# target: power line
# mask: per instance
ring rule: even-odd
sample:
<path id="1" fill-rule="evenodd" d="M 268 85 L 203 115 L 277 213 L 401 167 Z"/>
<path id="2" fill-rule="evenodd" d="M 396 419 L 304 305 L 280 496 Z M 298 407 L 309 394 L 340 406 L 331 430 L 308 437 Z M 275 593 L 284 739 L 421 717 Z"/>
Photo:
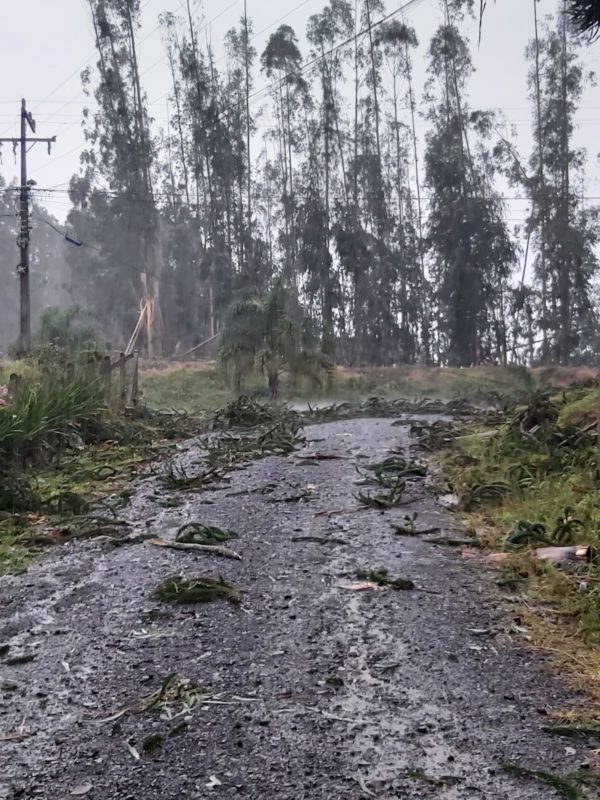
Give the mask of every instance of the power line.
<path id="1" fill-rule="evenodd" d="M 94 53 L 76 69 L 71 73 L 54 89 L 40 101 L 34 101 L 36 108 L 38 104 L 45 103 L 74 77 L 80 73 L 92 61 L 95 56 L 95 50 Z M 140 11 L 142 13 L 152 0 L 146 0 Z"/>
<path id="2" fill-rule="evenodd" d="M 235 6 L 239 4 L 240 0 L 233 0 L 233 2 L 225 8 L 218 14 L 201 27 L 201 31 L 205 30 L 214 22 Z M 162 57 L 152 65 L 145 70 L 140 75 L 141 78 L 157 66 L 163 63 L 167 60 L 168 56 L 167 55 Z M 168 95 L 164 95 L 160 100 L 164 99 Z M 201 0 L 198 0 L 198 5 L 199 3 Z M 183 3 L 179 6 L 182 7 Z M 197 10 L 197 7 L 194 12 Z"/>
<path id="3" fill-rule="evenodd" d="M 68 82 L 73 76 L 79 72 L 93 60 L 96 55 L 96 49 L 90 57 L 81 67 L 76 70 L 52 92 L 45 98 L 43 102 L 53 95 L 60 88 Z M 59 108 L 55 113 L 57 116 L 65 106 L 73 103 L 85 93 L 85 89 L 81 89 L 73 98 L 62 105 Z M 138 43 L 140 45 L 153 35 L 161 26 L 160 22 L 151 32 Z M 146 0 L 140 11 L 141 14 L 152 0 Z M 63 132 L 63 136 L 69 130 L 77 125 L 77 121 Z M 181 1 L 177 10 L 183 7 L 184 0 Z"/>
<path id="4" fill-rule="evenodd" d="M 42 217 L 36 216 L 31 218 L 43 222 L 51 228 L 69 243 L 94 251 L 106 258 L 106 253 L 100 248 L 70 235 L 67 230 L 62 230 L 50 221 Z M 110 261 L 106 262 L 106 266 L 113 266 L 118 265 L 122 268 L 131 269 L 135 272 L 151 277 L 160 282 L 167 284 L 175 285 L 174 280 L 169 280 L 143 269 L 135 267 L 132 263 L 121 262 L 111 256 Z M 5 215 L 9 217 L 14 215 Z"/>
<path id="5" fill-rule="evenodd" d="M 399 14 L 410 11 L 422 4 L 425 0 L 408 0 L 408 1 L 373 24 L 356 33 L 334 46 L 324 53 L 314 58 L 303 65 L 298 74 L 303 74 L 308 70 L 315 66 L 331 55 L 349 46 L 359 39 Z M 262 88 L 250 95 L 250 99 L 259 98 L 270 93 L 272 89 L 278 88 L 286 83 L 287 77 L 286 77 Z"/>
<path id="6" fill-rule="evenodd" d="M 303 1 L 293 8 L 288 12 L 271 23 L 252 36 L 249 40 L 249 44 L 254 41 L 264 33 L 272 28 L 280 22 L 288 18 L 298 10 L 309 3 L 312 0 L 301 0 Z M 167 92 L 157 99 L 147 105 L 162 105 L 163 101 L 167 98 L 169 93 Z M 214 64 L 216 66 L 224 61 L 228 57 L 225 55 L 215 61 Z"/>
<path id="7" fill-rule="evenodd" d="M 34 187 L 34 191 L 40 193 L 51 193 L 85 195 L 91 194 L 107 196 L 122 199 L 128 200 L 132 202 L 153 202 L 152 199 L 141 197 L 133 193 L 124 194 L 114 190 L 102 189 L 85 192 L 81 190 L 76 190 L 64 189 L 56 187 Z M 500 195 L 498 199 L 505 201 L 522 201 L 531 202 L 531 198 L 526 195 Z M 600 196 L 584 195 L 577 194 L 577 198 L 586 201 L 600 201 Z M 168 192 L 157 192 L 155 196 L 169 199 L 172 198 L 172 194 Z M 424 194 L 423 199 L 431 199 L 433 195 Z"/>

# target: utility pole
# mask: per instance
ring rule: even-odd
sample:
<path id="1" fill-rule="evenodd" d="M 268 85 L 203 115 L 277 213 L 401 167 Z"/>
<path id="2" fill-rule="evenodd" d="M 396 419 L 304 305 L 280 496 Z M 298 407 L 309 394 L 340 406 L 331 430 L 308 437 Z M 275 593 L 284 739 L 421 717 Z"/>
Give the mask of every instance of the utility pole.
<path id="1" fill-rule="evenodd" d="M 27 175 L 27 160 L 28 144 L 33 146 L 37 143 L 47 143 L 49 155 L 52 143 L 56 142 L 56 137 L 48 138 L 27 138 L 27 126 L 35 134 L 36 125 L 31 112 L 27 111 L 25 98 L 23 99 L 21 110 L 21 133 L 20 138 L 0 138 L 0 143 L 11 143 L 16 155 L 16 148 L 20 145 L 21 168 L 20 205 L 18 215 L 20 222 L 20 227 L 17 243 L 21 256 L 17 271 L 20 282 L 20 325 L 19 354 L 24 356 L 31 348 L 31 315 L 30 300 L 29 253 L 30 235 L 31 229 L 29 217 L 29 200 L 30 188 Z"/>

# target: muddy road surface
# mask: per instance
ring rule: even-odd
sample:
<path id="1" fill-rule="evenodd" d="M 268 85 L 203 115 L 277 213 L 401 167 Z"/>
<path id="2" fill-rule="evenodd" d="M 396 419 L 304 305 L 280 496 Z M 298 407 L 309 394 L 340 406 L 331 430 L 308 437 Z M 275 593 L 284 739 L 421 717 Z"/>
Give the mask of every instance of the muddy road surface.
<path id="1" fill-rule="evenodd" d="M 127 513 L 135 532 L 169 537 L 185 521 L 198 521 L 237 531 L 240 538 L 230 543 L 242 561 L 162 549 L 141 541 L 116 548 L 101 539 L 58 547 L 25 575 L 0 581 L 0 799 L 85 797 L 91 800 L 193 800 L 204 798 L 263 800 L 337 800 L 409 798 L 528 800 L 563 796 L 547 785 L 506 772 L 505 762 L 557 773 L 571 772 L 594 757 L 586 745 L 550 737 L 542 731 L 548 709 L 566 708 L 578 700 L 553 677 L 542 656 L 522 645 L 514 605 L 501 596 L 493 575 L 462 559 L 459 552 L 412 537 L 395 536 L 389 523 L 417 510 L 419 527 L 439 526 L 443 534 L 460 535 L 455 518 L 442 509 L 422 478 L 412 481 L 406 495 L 416 502 L 404 509 L 325 515 L 320 513 L 356 509 L 357 466 L 385 456 L 392 447 L 409 447 L 408 430 L 383 419 L 328 423 L 307 429 L 307 447 L 287 457 L 260 460 L 233 474 L 227 488 L 202 494 L 165 493 L 184 502 L 180 507 L 167 508 L 153 478 L 139 483 Z M 202 605 L 170 606 L 151 598 L 159 582 L 177 573 L 226 579 L 243 593 L 241 606 L 219 601 Z M 357 589 L 356 570 L 381 568 L 414 584 L 413 590 Z M 200 460 L 197 446 L 187 444 L 180 455 L 185 464 Z M 316 451 L 341 458 L 313 462 L 299 457 Z"/>

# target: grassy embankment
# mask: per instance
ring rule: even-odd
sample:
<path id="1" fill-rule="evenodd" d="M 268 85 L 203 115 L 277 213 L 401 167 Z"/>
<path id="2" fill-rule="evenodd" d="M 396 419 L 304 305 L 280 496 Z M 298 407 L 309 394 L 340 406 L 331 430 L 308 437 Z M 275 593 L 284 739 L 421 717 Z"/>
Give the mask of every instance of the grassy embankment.
<path id="1" fill-rule="evenodd" d="M 528 404 L 518 408 L 495 430 L 476 429 L 462 432 L 442 458 L 443 466 L 460 501 L 464 516 L 486 548 L 507 554 L 499 563 L 501 587 L 520 593 L 532 641 L 547 650 L 600 700 L 600 488 L 597 431 L 598 409 L 598 388 L 580 385 L 557 392 L 538 393 Z M 589 561 L 558 564 L 538 560 L 534 555 L 539 546 L 590 546 Z"/>
<path id="2" fill-rule="evenodd" d="M 285 375 L 282 381 L 282 400 L 360 401 L 370 396 L 441 399 L 462 398 L 475 401 L 487 399 L 492 396 L 509 400 L 526 395 L 536 387 L 550 385 L 563 386 L 588 373 L 581 370 L 550 369 L 531 371 L 518 367 L 435 368 L 407 367 L 337 368 L 330 385 L 315 395 L 314 389 L 307 389 L 294 393 L 286 386 Z M 152 408 L 168 408 L 195 413 L 214 411 L 232 398 L 224 376 L 213 362 L 172 363 L 162 362 L 157 364 L 147 363 L 142 371 L 141 384 L 144 401 Z M 246 390 L 249 395 L 265 395 L 265 388 L 259 375 Z"/>
<path id="3" fill-rule="evenodd" d="M 127 485 L 140 471 L 148 461 L 157 457 L 171 439 L 196 429 L 196 422 L 144 411 L 122 413 L 108 402 L 104 386 L 83 366 L 67 371 L 58 353 L 44 353 L 43 359 L 17 363 L 0 362 L 0 386 L 7 385 L 12 372 L 21 375 L 21 381 L 0 411 L 0 574 L 21 571 L 38 552 L 40 543 L 48 544 L 88 535 L 92 531 L 119 532 L 118 508 L 127 501 Z M 103 500 L 110 494 L 113 498 L 110 505 Z"/>

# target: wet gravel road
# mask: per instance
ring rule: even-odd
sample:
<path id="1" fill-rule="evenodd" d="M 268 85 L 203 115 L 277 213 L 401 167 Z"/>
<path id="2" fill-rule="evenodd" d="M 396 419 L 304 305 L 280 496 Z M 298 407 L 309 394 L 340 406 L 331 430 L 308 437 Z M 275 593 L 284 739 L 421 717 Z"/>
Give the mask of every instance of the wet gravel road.
<path id="1" fill-rule="evenodd" d="M 167 510 L 156 504 L 154 481 L 141 482 L 127 513 L 137 530 L 168 537 L 186 520 L 202 521 L 238 531 L 240 538 L 233 543 L 243 561 L 160 549 L 143 542 L 114 549 L 101 541 L 68 545 L 54 551 L 22 577 L 1 579 L 0 584 L 0 798 L 62 798 L 82 796 L 95 800 L 191 800 L 209 798 L 260 800 L 342 800 L 407 798 L 523 800 L 560 797 L 550 787 L 505 773 L 503 762 L 516 762 L 533 768 L 567 772 L 591 758 L 586 746 L 546 736 L 542 731 L 547 709 L 564 708 L 576 701 L 552 676 L 540 655 L 524 648 L 514 632 L 515 608 L 498 594 L 494 578 L 447 548 L 392 534 L 389 520 L 402 520 L 403 509 L 318 516 L 319 512 L 355 508 L 356 465 L 386 455 L 392 446 L 408 446 L 408 431 L 385 420 L 355 420 L 322 425 L 307 429 L 308 449 L 344 458 L 310 463 L 295 456 L 258 461 L 234 475 L 227 489 L 200 495 L 183 495 L 185 505 Z M 189 575 L 222 576 L 244 592 L 242 608 L 218 601 L 204 606 L 170 607 L 150 598 L 159 581 L 180 571 Z M 206 690 L 206 702 L 174 719 L 163 719 L 158 710 L 117 714 L 152 693 L 173 672 Z M 456 533 L 456 521 L 438 505 L 421 478 L 409 487 L 421 525 Z M 414 591 L 350 591 L 356 569 L 381 567 L 416 584 Z M 281 502 L 311 486 L 312 500 L 298 503 Z M 198 461 L 198 449 L 187 445 L 180 457 L 187 463 Z M 251 492 L 276 483 L 272 493 Z"/>

